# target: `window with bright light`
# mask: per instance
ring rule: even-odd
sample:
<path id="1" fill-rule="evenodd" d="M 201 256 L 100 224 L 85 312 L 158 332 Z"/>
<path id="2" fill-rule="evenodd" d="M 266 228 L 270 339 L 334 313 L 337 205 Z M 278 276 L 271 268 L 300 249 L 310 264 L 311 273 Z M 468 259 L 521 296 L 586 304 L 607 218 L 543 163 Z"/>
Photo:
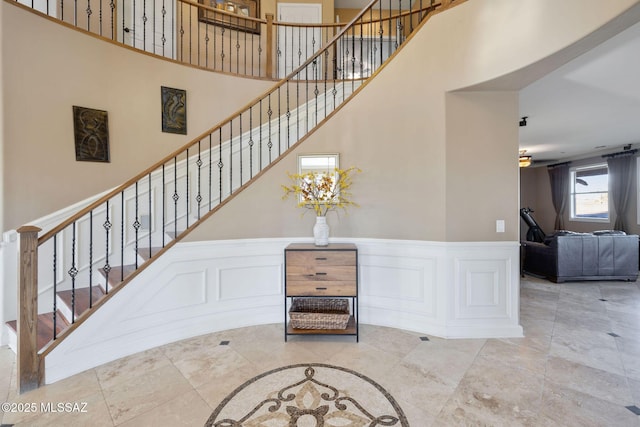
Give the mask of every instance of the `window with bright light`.
<path id="1" fill-rule="evenodd" d="M 571 219 L 583 221 L 609 221 L 608 187 L 608 168 L 606 164 L 600 164 L 587 167 L 580 167 L 572 168 L 570 172 L 570 177 Z"/>

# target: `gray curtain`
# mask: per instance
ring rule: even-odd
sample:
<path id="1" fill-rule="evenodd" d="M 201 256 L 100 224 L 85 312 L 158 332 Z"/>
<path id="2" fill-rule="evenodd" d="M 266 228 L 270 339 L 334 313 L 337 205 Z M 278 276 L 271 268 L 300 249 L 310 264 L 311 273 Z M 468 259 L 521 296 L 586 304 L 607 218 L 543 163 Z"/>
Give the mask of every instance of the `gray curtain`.
<path id="1" fill-rule="evenodd" d="M 615 156 L 607 159 L 608 167 L 610 195 L 611 197 L 611 203 L 614 208 L 616 214 L 616 218 L 613 229 L 616 230 L 626 231 L 625 217 L 627 212 L 627 208 L 629 200 L 631 184 L 633 177 L 635 158 L 631 153 L 628 155 Z"/>
<path id="2" fill-rule="evenodd" d="M 550 180 L 552 200 L 553 205 L 556 212 L 555 224 L 554 225 L 555 230 L 564 230 L 564 213 L 566 208 L 569 192 L 569 164 L 566 163 L 548 167 L 548 171 Z"/>

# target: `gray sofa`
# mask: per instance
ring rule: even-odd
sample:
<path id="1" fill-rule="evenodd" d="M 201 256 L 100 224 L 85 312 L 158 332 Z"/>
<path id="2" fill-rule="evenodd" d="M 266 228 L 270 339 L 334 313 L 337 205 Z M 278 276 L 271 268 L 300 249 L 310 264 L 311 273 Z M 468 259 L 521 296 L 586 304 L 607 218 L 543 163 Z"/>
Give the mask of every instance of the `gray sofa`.
<path id="1" fill-rule="evenodd" d="M 620 280 L 635 281 L 638 276 L 639 239 L 637 235 L 627 235 L 622 232 L 610 231 L 605 231 L 590 233 L 579 233 L 562 231 L 546 237 L 544 243 L 527 242 L 522 243 L 524 251 L 523 271 L 544 277 L 555 282 L 593 280 Z"/>

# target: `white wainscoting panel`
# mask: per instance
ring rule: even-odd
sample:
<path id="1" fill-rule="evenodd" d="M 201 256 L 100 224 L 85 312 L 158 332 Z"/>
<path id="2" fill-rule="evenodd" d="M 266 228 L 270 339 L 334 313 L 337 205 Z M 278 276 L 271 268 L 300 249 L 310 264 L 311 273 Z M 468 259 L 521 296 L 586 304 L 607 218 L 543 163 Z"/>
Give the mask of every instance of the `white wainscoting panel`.
<path id="1" fill-rule="evenodd" d="M 284 322 L 283 250 L 289 244 L 309 240 L 277 238 L 189 243 L 179 243 L 116 294 L 46 357 L 46 382 L 50 383 L 118 358 L 189 337 L 245 326 Z M 519 295 L 519 242 L 452 243 L 369 239 L 332 239 L 332 242 L 352 242 L 358 246 L 359 272 L 359 311 L 361 323 L 394 327 L 447 338 L 508 337 L 522 336 L 522 328 L 518 325 Z"/>

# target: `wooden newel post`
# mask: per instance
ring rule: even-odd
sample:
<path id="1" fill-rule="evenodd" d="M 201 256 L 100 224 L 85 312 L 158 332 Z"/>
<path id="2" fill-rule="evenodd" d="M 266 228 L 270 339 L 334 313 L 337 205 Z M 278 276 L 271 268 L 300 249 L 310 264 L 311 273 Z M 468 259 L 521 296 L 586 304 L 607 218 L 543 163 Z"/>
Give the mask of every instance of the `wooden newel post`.
<path id="1" fill-rule="evenodd" d="M 267 13 L 265 16 L 267 21 L 266 28 L 266 77 L 273 78 L 273 60 L 274 54 L 273 37 L 274 25 L 273 27 L 274 15 L 271 13 Z"/>
<path id="2" fill-rule="evenodd" d="M 18 390 L 20 394 L 39 387 L 43 383 L 44 377 L 43 363 L 38 353 L 37 332 L 38 310 L 38 234 L 42 230 L 34 226 L 23 226 L 17 230 L 20 235 L 20 257 L 18 303 L 17 338 L 18 349 L 17 356 L 17 368 Z"/>

